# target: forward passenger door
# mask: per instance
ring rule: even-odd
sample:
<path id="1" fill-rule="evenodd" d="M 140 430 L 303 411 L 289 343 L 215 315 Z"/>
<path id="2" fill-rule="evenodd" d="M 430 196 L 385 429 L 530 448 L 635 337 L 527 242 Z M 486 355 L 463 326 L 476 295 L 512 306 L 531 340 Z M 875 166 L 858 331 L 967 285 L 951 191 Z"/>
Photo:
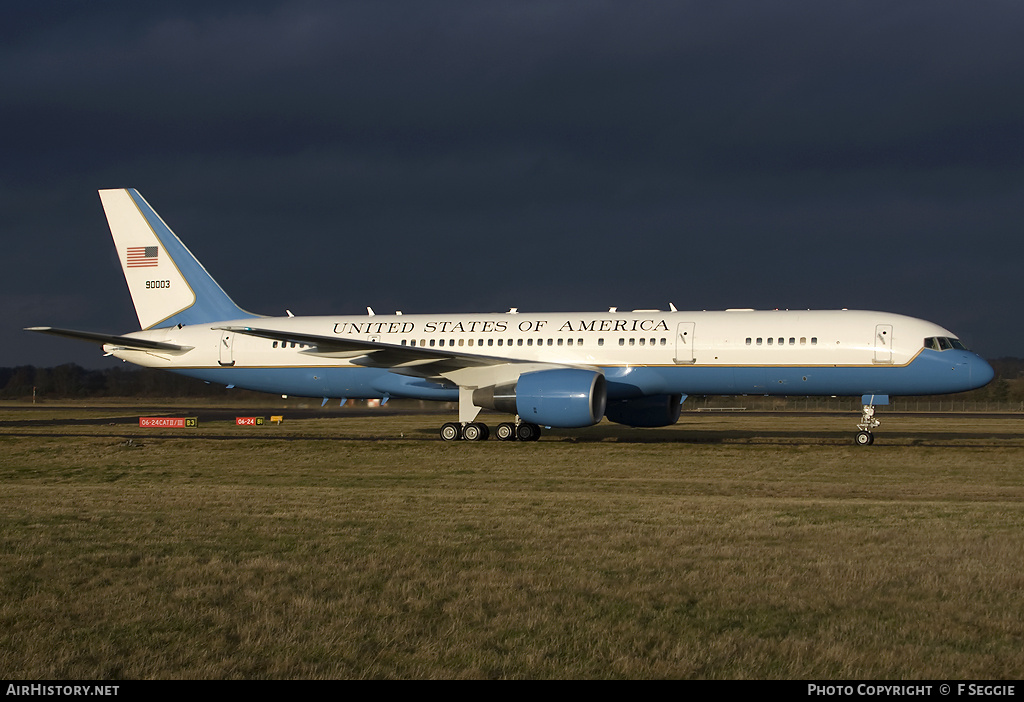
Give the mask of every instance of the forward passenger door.
<path id="1" fill-rule="evenodd" d="M 875 327 L 874 350 L 874 363 L 879 364 L 892 364 L 892 342 L 893 328 L 891 324 L 879 324 Z"/>

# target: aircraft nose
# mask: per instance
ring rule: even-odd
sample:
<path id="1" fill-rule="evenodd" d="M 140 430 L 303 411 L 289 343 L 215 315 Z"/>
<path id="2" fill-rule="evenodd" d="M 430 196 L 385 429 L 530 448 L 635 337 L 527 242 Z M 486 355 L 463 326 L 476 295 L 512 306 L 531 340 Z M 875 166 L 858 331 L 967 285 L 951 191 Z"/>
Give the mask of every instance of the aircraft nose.
<path id="1" fill-rule="evenodd" d="M 995 374 L 994 369 L 983 359 L 979 356 L 975 354 L 968 362 L 969 376 L 972 383 L 976 383 L 976 387 L 982 387 L 987 384 L 994 378 Z"/>

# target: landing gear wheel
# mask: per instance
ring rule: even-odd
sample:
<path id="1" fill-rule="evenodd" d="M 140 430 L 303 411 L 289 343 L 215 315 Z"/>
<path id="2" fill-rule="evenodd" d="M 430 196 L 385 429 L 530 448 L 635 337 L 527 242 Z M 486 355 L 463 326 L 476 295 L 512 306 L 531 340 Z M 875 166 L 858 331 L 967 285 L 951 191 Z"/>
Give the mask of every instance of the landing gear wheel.
<path id="1" fill-rule="evenodd" d="M 874 437 L 871 430 L 877 428 L 881 422 L 875 416 L 875 405 L 863 404 L 861 420 L 856 426 L 860 430 L 855 436 L 855 444 L 863 446 L 873 445 Z"/>
<path id="2" fill-rule="evenodd" d="M 450 422 L 443 425 L 440 430 L 440 436 L 445 441 L 454 441 L 462 439 L 462 428 L 459 424 Z"/>
<path id="3" fill-rule="evenodd" d="M 521 441 L 535 441 L 539 439 L 541 431 L 538 425 L 530 423 L 520 423 L 516 429 L 516 438 Z"/>
<path id="4" fill-rule="evenodd" d="M 516 428 L 514 424 L 509 422 L 502 422 L 495 429 L 496 438 L 502 441 L 512 441 L 516 440 Z"/>
<path id="5" fill-rule="evenodd" d="M 469 423 L 463 429 L 463 438 L 468 441 L 479 441 L 486 440 L 489 435 L 489 430 L 485 424 L 481 423 Z"/>
<path id="6" fill-rule="evenodd" d="M 872 433 L 868 431 L 859 431 L 855 436 L 855 444 L 863 446 L 872 445 L 874 441 L 874 437 Z"/>

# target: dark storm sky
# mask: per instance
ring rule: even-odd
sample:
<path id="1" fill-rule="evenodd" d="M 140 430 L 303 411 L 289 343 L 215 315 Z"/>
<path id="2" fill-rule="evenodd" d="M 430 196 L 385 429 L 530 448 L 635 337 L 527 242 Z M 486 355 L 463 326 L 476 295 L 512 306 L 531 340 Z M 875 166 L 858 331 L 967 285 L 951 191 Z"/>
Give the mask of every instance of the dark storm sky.
<path id="1" fill-rule="evenodd" d="M 71 2 L 6 4 L 0 12 L 0 214 L 4 241 L 0 365 L 104 364 L 97 346 L 22 332 L 24 326 L 49 325 L 121 333 L 138 327 L 96 192 L 98 188 L 137 187 L 241 307 L 264 314 L 393 312 L 542 311 L 649 308 L 718 309 L 729 307 L 879 309 L 927 318 L 949 328 L 985 356 L 1024 355 L 1024 329 L 1018 312 L 1024 240 L 1024 3 L 927 1 L 506 2 Z"/>

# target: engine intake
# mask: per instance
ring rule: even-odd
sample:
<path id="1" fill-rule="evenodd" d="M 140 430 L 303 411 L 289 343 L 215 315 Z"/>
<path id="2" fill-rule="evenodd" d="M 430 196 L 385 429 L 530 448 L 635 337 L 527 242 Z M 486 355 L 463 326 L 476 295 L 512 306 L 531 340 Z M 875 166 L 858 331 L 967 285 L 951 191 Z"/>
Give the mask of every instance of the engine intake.
<path id="1" fill-rule="evenodd" d="M 598 423 L 604 415 L 607 402 L 605 377 L 601 373 L 579 369 L 555 369 L 522 374 L 516 383 L 480 388 L 473 392 L 473 403 L 478 406 L 512 414 L 518 414 L 523 420 L 541 425 L 565 428 L 589 426 Z"/>

